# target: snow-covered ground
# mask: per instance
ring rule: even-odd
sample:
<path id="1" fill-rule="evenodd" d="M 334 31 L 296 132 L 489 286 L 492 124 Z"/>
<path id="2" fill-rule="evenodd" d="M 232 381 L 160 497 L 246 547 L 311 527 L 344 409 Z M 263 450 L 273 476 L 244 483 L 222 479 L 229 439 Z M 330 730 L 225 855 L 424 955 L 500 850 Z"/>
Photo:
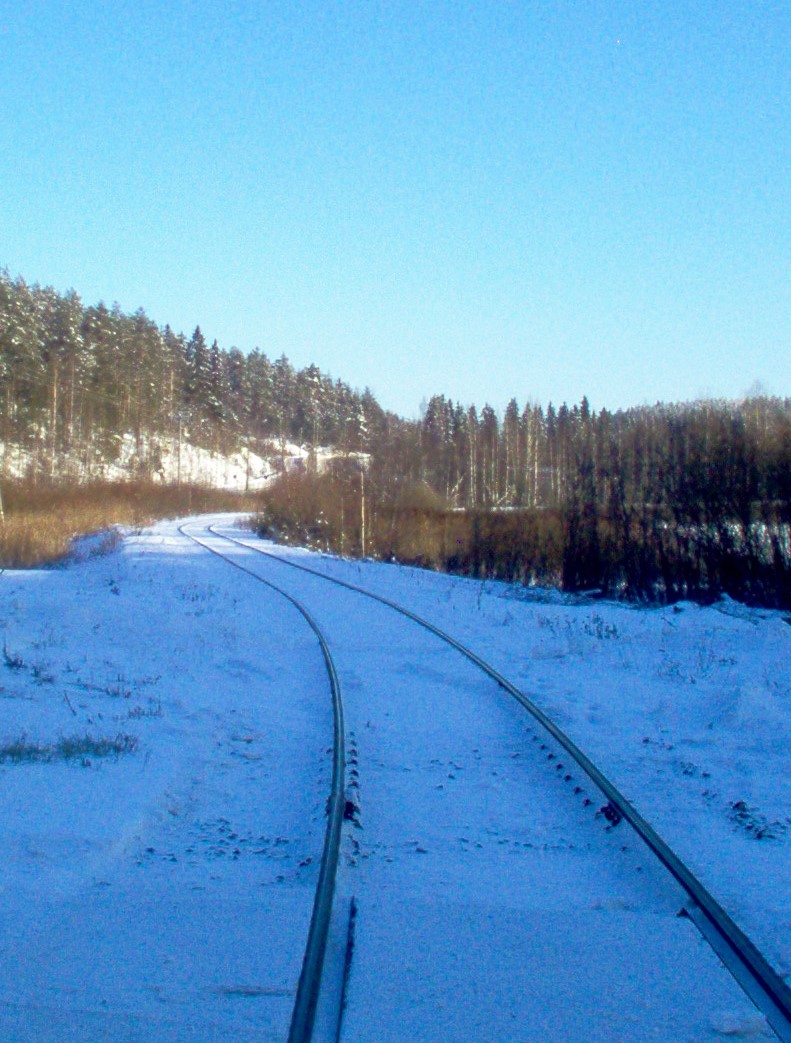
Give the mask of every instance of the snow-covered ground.
<path id="1" fill-rule="evenodd" d="M 5 828 L 0 841 L 0 1038 L 26 1040 L 285 1039 L 323 838 L 331 724 L 328 688 L 315 638 L 286 600 L 183 538 L 172 521 L 128 537 L 117 550 L 60 569 L 0 575 L 0 757 Z M 683 898 L 622 825 L 609 831 L 578 772 L 558 768 L 518 704 L 435 639 L 374 603 L 239 548 L 222 550 L 302 599 L 324 629 L 338 667 L 345 700 L 352 789 L 361 813 L 345 836 L 338 902 L 355 895 L 359 909 L 343 1040 L 689 1040 L 772 1036 L 686 919 L 676 918 Z M 271 550 L 399 601 L 459 637 L 542 706 L 603 769 L 693 868 L 784 975 L 791 971 L 791 712 L 791 630 L 779 613 L 749 612 L 733 604 L 647 611 L 447 577 L 392 565 L 347 562 L 270 545 Z M 192 522 L 196 535 L 212 520 L 239 535 L 228 516 Z"/>
<path id="2" fill-rule="evenodd" d="M 186 435 L 180 440 L 174 437 L 146 438 L 139 445 L 131 433 L 127 433 L 118 440 L 116 457 L 109 461 L 94 460 L 90 472 L 90 478 L 111 481 L 124 481 L 137 477 L 142 473 L 163 484 L 197 484 L 230 491 L 253 492 L 261 489 L 283 472 L 294 473 L 313 467 L 320 473 L 339 457 L 367 462 L 369 455 L 362 453 L 342 453 L 331 447 L 310 448 L 292 443 L 273 443 L 271 453 L 264 457 L 246 448 L 228 455 L 192 444 Z M 41 466 L 42 456 L 14 444 L 0 442 L 0 476 L 21 479 Z M 85 463 L 82 453 L 58 455 L 55 472 L 62 478 L 80 480 L 85 477 Z"/>

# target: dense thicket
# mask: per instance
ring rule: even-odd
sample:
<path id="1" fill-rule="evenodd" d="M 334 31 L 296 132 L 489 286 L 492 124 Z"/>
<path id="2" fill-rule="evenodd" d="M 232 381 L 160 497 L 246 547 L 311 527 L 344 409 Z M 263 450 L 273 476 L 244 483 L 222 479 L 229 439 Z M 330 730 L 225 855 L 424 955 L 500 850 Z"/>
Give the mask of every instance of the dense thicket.
<path id="1" fill-rule="evenodd" d="M 585 400 L 578 406 L 518 408 L 512 401 L 501 422 L 491 408 L 463 410 L 442 398 L 432 399 L 420 423 L 400 425 L 393 438 L 376 452 L 367 473 L 367 504 L 363 512 L 360 478 L 339 473 L 333 490 L 325 479 L 319 498 L 309 476 L 285 481 L 270 495 L 265 527 L 328 546 L 363 549 L 362 516 L 366 519 L 368 552 L 475 575 L 561 585 L 565 590 L 590 590 L 648 600 L 711 599 L 723 594 L 760 604 L 791 608 L 791 401 L 756 396 L 739 403 L 709 402 L 593 413 Z"/>
<path id="2" fill-rule="evenodd" d="M 369 391 L 360 393 L 311 366 L 297 371 L 284 356 L 273 362 L 258 348 L 248 354 L 207 343 L 198 326 L 189 338 L 151 321 L 141 309 L 130 316 L 101 304 L 85 307 L 73 291 L 62 295 L 0 272 L 0 443 L 25 450 L 32 478 L 62 478 L 66 459 L 72 476 L 88 479 L 117 454 L 122 437 L 131 435 L 138 449 L 141 475 L 151 466 L 151 447 L 159 437 L 177 437 L 224 452 L 244 445 L 267 452 L 287 441 L 335 447 L 341 460 L 333 477 L 287 478 L 270 498 L 268 525 L 336 547 L 399 557 L 476 574 L 555 582 L 574 590 L 595 588 L 645 598 L 713 597 L 723 592 L 769 604 L 791 604 L 791 400 L 754 396 L 737 403 L 714 401 L 594 413 L 585 399 L 574 407 L 509 403 L 501 417 L 488 403 L 479 410 L 434 395 L 418 420 L 405 420 L 383 410 Z M 368 453 L 364 473 L 352 453 Z"/>
<path id="3" fill-rule="evenodd" d="M 565 523 L 560 572 L 566 589 L 594 587 L 627 589 L 630 594 L 650 596 L 661 588 L 669 598 L 702 591 L 750 593 L 761 600 L 788 600 L 789 559 L 788 524 L 791 505 L 791 401 L 756 397 L 738 403 L 706 402 L 593 414 L 585 400 L 573 409 L 530 407 L 521 412 L 512 400 L 498 429 L 496 416 L 477 426 L 444 400 L 432 400 L 424 422 L 426 437 L 435 441 L 434 470 L 424 477 L 445 490 L 452 502 L 470 506 L 513 506 L 536 510 L 561 511 Z"/>

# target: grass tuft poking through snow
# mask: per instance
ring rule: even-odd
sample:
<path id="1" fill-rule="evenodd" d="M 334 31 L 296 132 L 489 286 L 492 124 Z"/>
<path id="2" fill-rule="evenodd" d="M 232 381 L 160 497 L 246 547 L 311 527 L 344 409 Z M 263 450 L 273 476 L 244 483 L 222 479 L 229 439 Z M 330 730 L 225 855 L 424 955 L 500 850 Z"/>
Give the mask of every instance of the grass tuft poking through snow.
<path id="1" fill-rule="evenodd" d="M 63 737 L 53 744 L 47 744 L 29 741 L 24 735 L 10 742 L 0 745 L 0 763 L 10 762 L 15 763 L 31 762 L 48 763 L 57 761 L 79 759 L 85 760 L 91 757 L 117 757 L 123 754 L 134 752 L 138 746 L 138 739 L 132 735 L 120 733 L 113 738 L 92 736 L 87 734 Z"/>
<path id="2" fill-rule="evenodd" d="M 5 641 L 3 647 L 3 656 L 5 664 L 9 669 L 16 670 L 20 670 L 25 664 L 21 656 L 15 653 L 10 652 Z"/>

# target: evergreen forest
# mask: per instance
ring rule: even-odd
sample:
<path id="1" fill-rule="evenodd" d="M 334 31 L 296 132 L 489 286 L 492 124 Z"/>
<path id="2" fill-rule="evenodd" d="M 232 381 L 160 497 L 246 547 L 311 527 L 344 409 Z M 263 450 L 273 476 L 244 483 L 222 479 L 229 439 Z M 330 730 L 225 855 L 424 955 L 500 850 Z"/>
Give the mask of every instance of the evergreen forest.
<path id="1" fill-rule="evenodd" d="M 405 419 L 382 408 L 368 389 L 361 392 L 311 366 L 297 370 L 288 360 L 208 343 L 198 325 L 189 336 L 158 324 L 141 310 L 126 315 L 118 306 L 85 305 L 73 291 L 62 294 L 0 273 L 0 480 L 7 486 L 11 460 L 25 460 L 25 481 L 42 488 L 92 482 L 117 455 L 124 437 L 134 439 L 136 479 L 150 477 L 155 470 L 158 440 L 178 438 L 225 454 L 245 447 L 277 461 L 287 442 L 333 448 L 334 463 L 297 473 L 284 472 L 265 494 L 258 518 L 263 532 L 333 550 L 411 562 L 466 574 L 646 600 L 713 599 L 725 594 L 756 604 L 791 608 L 791 400 L 756 394 L 735 402 L 712 400 L 595 412 L 586 399 L 571 406 L 508 403 L 503 412 L 431 396 L 418 419 Z"/>

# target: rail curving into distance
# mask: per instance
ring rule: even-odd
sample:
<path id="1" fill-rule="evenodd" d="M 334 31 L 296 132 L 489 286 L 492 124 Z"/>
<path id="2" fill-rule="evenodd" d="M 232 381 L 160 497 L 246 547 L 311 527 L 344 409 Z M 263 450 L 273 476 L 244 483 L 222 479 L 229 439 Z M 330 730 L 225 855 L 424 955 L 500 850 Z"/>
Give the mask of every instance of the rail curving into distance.
<path id="1" fill-rule="evenodd" d="M 216 536 L 261 554 L 281 564 L 312 575 L 379 602 L 413 621 L 451 646 L 480 669 L 521 704 L 573 759 L 604 795 L 618 818 L 626 819 L 648 847 L 686 892 L 688 899 L 684 912 L 695 924 L 738 983 L 765 1017 L 781 1041 L 791 1043 L 791 990 L 753 943 L 691 871 L 611 782 L 564 732 L 532 701 L 474 652 L 433 624 L 395 602 L 357 586 L 281 557 L 262 548 L 216 531 L 211 525 L 208 529 Z"/>
<path id="2" fill-rule="evenodd" d="M 331 792 L 328 802 L 328 818 L 323 847 L 319 876 L 300 976 L 289 1030 L 288 1043 L 309 1043 L 312 1037 L 325 957 L 334 897 L 345 804 L 345 738 L 343 708 L 340 685 L 334 663 L 322 631 L 304 606 L 287 592 L 188 532 L 182 524 L 178 530 L 185 537 L 234 567 L 269 587 L 289 601 L 301 614 L 316 636 L 321 649 L 332 693 L 334 735 Z M 217 533 L 212 533 L 219 538 L 226 538 Z"/>

